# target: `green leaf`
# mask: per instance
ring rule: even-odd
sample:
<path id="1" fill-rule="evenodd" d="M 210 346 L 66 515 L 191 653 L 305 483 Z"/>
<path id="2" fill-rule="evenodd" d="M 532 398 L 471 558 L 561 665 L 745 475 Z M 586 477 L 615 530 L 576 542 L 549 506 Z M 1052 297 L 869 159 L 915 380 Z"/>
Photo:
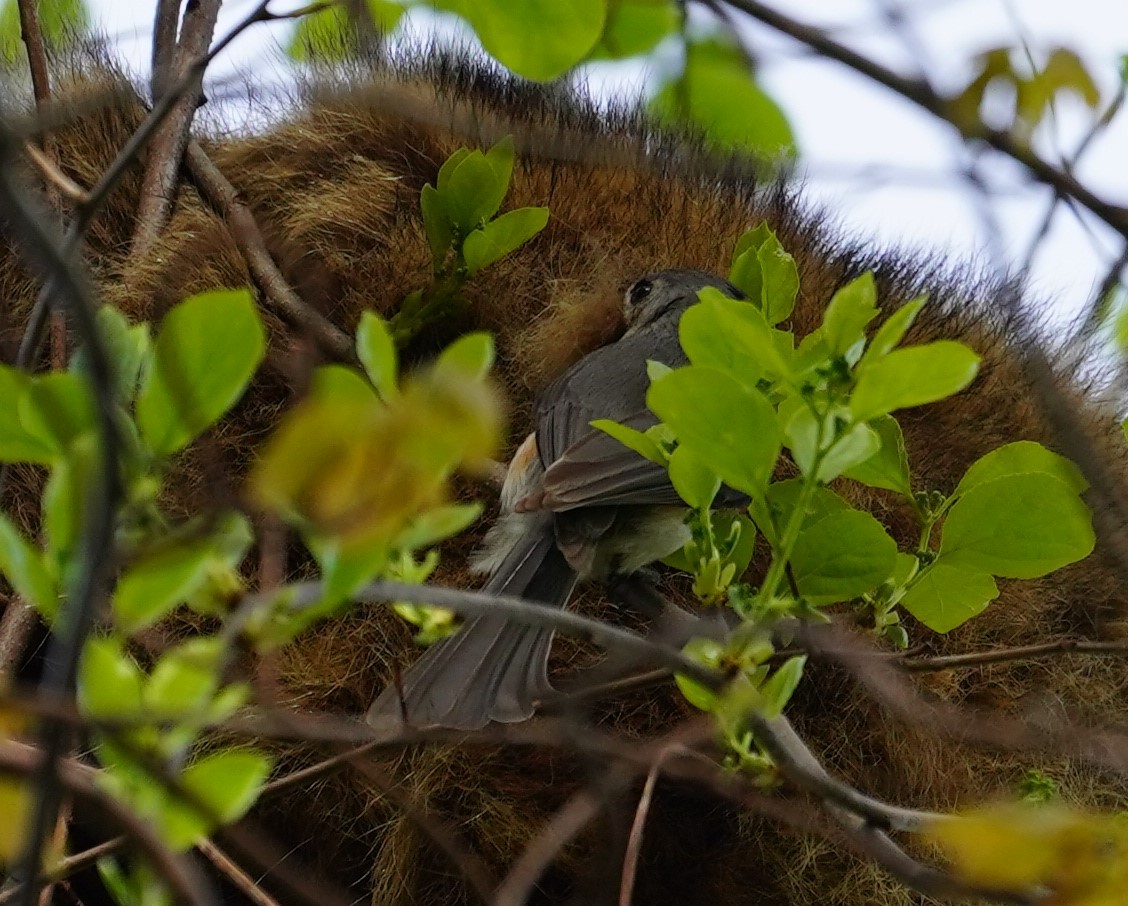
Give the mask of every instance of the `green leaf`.
<path id="1" fill-rule="evenodd" d="M 430 184 L 425 184 L 421 192 L 420 201 L 424 227 L 432 255 L 433 268 L 437 272 L 441 266 L 453 242 L 453 234 L 450 215 L 448 215 L 442 193 Z"/>
<path id="2" fill-rule="evenodd" d="M 503 214 L 467 236 L 463 246 L 463 254 L 469 274 L 473 275 L 521 246 L 543 229 L 548 222 L 549 210 L 545 207 L 526 207 Z"/>
<path id="3" fill-rule="evenodd" d="M 784 527 L 789 521 L 803 491 L 804 479 L 795 478 L 776 482 L 770 485 L 765 496 L 760 499 L 754 499 L 752 505 L 755 520 L 768 543 L 774 548 L 778 548 L 780 539 L 775 529 Z M 815 489 L 808 501 L 803 526 L 814 523 L 830 514 L 851 509 L 847 502 L 829 489 L 820 487 Z"/>
<path id="4" fill-rule="evenodd" d="M 392 546 L 412 551 L 432 545 L 461 533 L 480 517 L 483 507 L 479 502 L 448 504 L 427 510 L 417 515 L 411 522 L 408 528 L 395 539 Z"/>
<path id="5" fill-rule="evenodd" d="M 693 638 L 682 648 L 682 653 L 694 660 L 708 667 L 719 668 L 724 660 L 725 646 L 718 640 L 706 638 Z M 717 692 L 682 674 L 675 674 L 675 681 L 683 695 L 690 704 L 703 711 L 711 711 L 717 702 Z"/>
<path id="6" fill-rule="evenodd" d="M 791 555 L 790 562 L 793 576 L 801 594 L 817 605 L 850 600 L 872 590 L 890 577 L 896 566 L 897 545 L 877 520 L 868 513 L 849 508 L 806 520 Z"/>
<path id="7" fill-rule="evenodd" d="M 630 449 L 638 453 L 645 458 L 661 466 L 666 467 L 668 458 L 661 446 L 649 435 L 607 419 L 602 419 L 591 422 L 591 426 L 608 434 Z"/>
<path id="8" fill-rule="evenodd" d="M 314 369 L 310 382 L 309 397 L 327 403 L 355 405 L 360 408 L 378 407 L 378 401 L 373 389 L 373 384 L 366 380 L 357 369 L 345 365 L 333 364 L 320 366 Z"/>
<path id="9" fill-rule="evenodd" d="M 776 235 L 765 220 L 756 226 L 745 231 L 738 240 L 734 249 L 733 258 L 734 263 L 748 251 L 758 251 L 771 238 Z M 751 298 L 757 299 L 761 298 L 761 293 L 758 288 L 755 293 L 750 294 Z"/>
<path id="10" fill-rule="evenodd" d="M 452 176 L 461 163 L 473 153 L 482 153 L 480 152 L 473 152 L 468 148 L 462 147 L 452 153 L 440 167 L 436 180 L 437 192 L 444 197 L 448 192 Z"/>
<path id="11" fill-rule="evenodd" d="M 77 687 L 77 699 L 80 710 L 84 716 L 97 719 L 123 718 L 139 714 L 142 709 L 143 676 L 135 661 L 126 653 L 122 651 L 120 642 L 108 637 L 96 637 L 88 639 L 83 648 Z"/>
<path id="12" fill-rule="evenodd" d="M 716 474 L 697 456 L 689 449 L 680 445 L 670 456 L 668 467 L 670 479 L 679 495 L 688 506 L 695 509 L 703 509 L 710 506 L 720 487 L 720 481 Z"/>
<path id="13" fill-rule="evenodd" d="M 60 575 L 67 576 L 66 566 L 71 563 L 79 543 L 98 460 L 98 448 L 93 435 L 87 435 L 72 445 L 69 455 L 59 460 L 52 469 L 43 495 L 42 508 L 49 551 L 57 567 L 64 568 Z"/>
<path id="14" fill-rule="evenodd" d="M 774 468 L 781 446 L 780 430 L 773 407 L 761 393 L 747 388 L 725 373 L 709 368 L 691 366 L 673 371 L 652 384 L 647 395 L 647 404 L 677 435 L 680 444 L 688 447 L 708 464 L 730 487 L 755 495 L 765 486 Z"/>
<path id="15" fill-rule="evenodd" d="M 713 40 L 687 42 L 686 65 L 680 77 L 662 87 L 650 103 L 650 111 L 661 123 L 688 124 L 703 133 L 707 140 L 720 149 L 749 151 L 767 160 L 795 155 L 795 144 L 790 125 L 778 105 L 756 84 L 743 53 L 731 43 Z"/>
<path id="16" fill-rule="evenodd" d="M 901 600 L 901 605 L 927 627 L 937 632 L 945 633 L 957 627 L 984 610 L 988 603 L 998 596 L 998 589 L 992 577 L 986 573 L 950 562 L 942 555 L 924 571 Z"/>
<path id="17" fill-rule="evenodd" d="M 772 329 L 759 309 L 745 301 L 731 299 L 713 288 L 705 288 L 698 293 L 701 301 L 683 314 L 679 324 L 679 338 L 688 358 L 694 364 L 723 370 L 750 387 L 765 375 L 787 378 L 791 375 L 790 363 L 777 339 L 781 332 Z"/>
<path id="18" fill-rule="evenodd" d="M 144 686 L 142 700 L 145 707 L 157 720 L 168 720 L 194 716 L 203 717 L 217 690 L 223 657 L 221 641 L 217 638 L 201 638 L 189 640 L 163 653 L 158 660 Z"/>
<path id="19" fill-rule="evenodd" d="M 606 13 L 606 0 L 473 0 L 459 5 L 459 10 L 475 29 L 485 49 L 501 63 L 519 75 L 535 81 L 549 81 L 562 75 L 588 55 L 602 35 Z"/>
<path id="20" fill-rule="evenodd" d="M 950 510 L 944 522 L 940 552 L 950 561 L 999 576 L 1015 578 L 1035 578 L 1082 559 L 1092 553 L 1095 543 L 1090 511 L 1070 484 L 1042 472 L 1008 475 L 978 484 L 963 493 Z"/>
<path id="21" fill-rule="evenodd" d="M 864 424 L 855 424 L 830 444 L 824 439 L 821 446 L 824 451 L 816 473 L 813 477 L 820 483 L 828 483 L 848 469 L 867 460 L 878 451 L 880 442 L 877 435 Z M 801 473 L 805 475 L 811 475 L 818 455 L 819 420 L 809 407 L 799 402 L 786 422 L 785 433 L 788 446 Z M 832 416 L 823 431 L 828 433 L 835 420 Z M 780 416 L 784 417 L 784 409 L 781 405 Z"/>
<path id="22" fill-rule="evenodd" d="M 774 719 L 780 716 L 801 680 L 807 657 L 803 655 L 791 657 L 768 678 L 759 689 L 761 696 L 760 712 L 769 719 Z"/>
<path id="23" fill-rule="evenodd" d="M 887 319 L 876 332 L 869 346 L 862 358 L 862 363 L 866 364 L 875 359 L 885 356 L 899 344 L 915 320 L 926 301 L 925 295 L 906 303 Z"/>
<path id="24" fill-rule="evenodd" d="M 851 410 L 856 421 L 867 421 L 898 409 L 926 404 L 951 396 L 971 383 L 978 371 L 979 356 L 962 343 L 951 341 L 938 342 L 893 350 L 886 356 L 859 368 L 859 377 L 851 399 Z"/>
<path id="25" fill-rule="evenodd" d="M 370 380 L 382 398 L 387 399 L 395 395 L 398 363 L 396 348 L 386 321 L 375 312 L 366 311 L 362 313 L 357 330 L 356 346 L 358 356 Z"/>
<path id="26" fill-rule="evenodd" d="M 1002 446 L 983 456 L 968 469 L 952 496 L 957 497 L 978 486 L 1002 477 L 1021 474 L 1042 473 L 1062 481 L 1077 494 L 1082 493 L 1090 486 L 1080 469 L 1070 460 L 1052 452 L 1038 443 L 1031 441 L 1019 441 Z"/>
<path id="27" fill-rule="evenodd" d="M 4 514 L 0 512 L 0 571 L 17 593 L 49 621 L 53 620 L 58 610 L 58 591 L 41 552 L 23 537 L 22 533 Z"/>
<path id="28" fill-rule="evenodd" d="M 66 372 L 53 372 L 33 377 L 19 400 L 18 407 L 20 420 L 26 431 L 52 450 L 56 456 L 66 455 L 70 445 L 86 433 L 95 429 L 95 404 L 85 381 L 77 375 Z"/>
<path id="29" fill-rule="evenodd" d="M 605 28 L 602 39 L 589 57 L 590 60 L 619 59 L 648 53 L 665 37 L 676 32 L 681 22 L 681 15 L 675 3 L 670 0 L 610 0 Z"/>
<path id="30" fill-rule="evenodd" d="M 88 35 L 90 24 L 90 13 L 83 0 L 39 0 L 36 4 L 41 35 L 44 43 L 49 51 L 58 51 L 83 39 Z M 21 28 L 17 0 L 6 0 L 0 12 L 0 64 L 27 66 L 27 52 L 21 37 Z"/>
<path id="31" fill-rule="evenodd" d="M 785 251 L 773 233 L 769 235 L 757 252 L 762 278 L 762 311 L 768 323 L 773 326 L 787 319 L 792 312 L 799 287 L 798 271 L 793 257 Z"/>
<path id="32" fill-rule="evenodd" d="M 465 380 L 480 381 L 487 375 L 494 362 L 495 352 L 492 336 L 484 332 L 474 332 L 462 336 L 446 347 L 440 355 L 435 367 L 437 375 L 449 374 Z"/>
<path id="33" fill-rule="evenodd" d="M 240 398 L 265 353 L 265 334 L 250 291 L 243 289 L 208 292 L 193 296 L 173 308 L 165 318 L 158 333 L 150 366 L 143 378 L 135 410 L 143 438 L 158 455 L 176 453 L 217 420 Z"/>
<path id="34" fill-rule="evenodd" d="M 382 545 L 355 545 L 343 544 L 339 540 L 319 537 L 311 534 L 305 537 L 306 543 L 321 568 L 323 588 L 321 602 L 314 608 L 309 609 L 309 619 L 302 624 L 303 628 L 335 610 L 338 605 L 384 570 L 388 561 L 388 549 Z"/>
<path id="35" fill-rule="evenodd" d="M 187 802 L 170 799 L 156 817 L 164 839 L 174 851 L 185 851 L 214 829 L 218 820 L 220 824 L 230 823 L 243 816 L 257 800 L 271 769 L 269 756 L 247 749 L 230 749 L 206 755 L 186 769 L 181 778 L 182 786 L 203 809 L 199 810 Z"/>
<path id="36" fill-rule="evenodd" d="M 864 336 L 864 329 L 879 312 L 876 303 L 876 289 L 872 272 L 867 272 L 836 291 L 823 317 L 822 335 L 833 354 L 841 357 Z"/>
<path id="37" fill-rule="evenodd" d="M 335 5 L 303 16 L 298 22 L 286 51 L 289 57 L 298 62 L 338 62 L 355 56 L 359 48 L 358 35 L 358 24 L 352 20 L 356 8 L 343 5 Z M 386 33 L 394 29 L 405 11 L 403 7 L 387 0 L 366 0 L 365 6 L 374 26 L 380 31 Z"/>
<path id="38" fill-rule="evenodd" d="M 141 369 L 151 347 L 151 339 L 147 323 L 131 326 L 123 314 L 110 305 L 103 305 L 98 309 L 97 320 L 102 339 L 114 377 L 116 399 L 125 407 L 131 406 L 136 391 Z M 89 379 L 88 349 L 83 345 L 77 350 L 70 363 L 70 371 Z"/>
<path id="39" fill-rule="evenodd" d="M 212 550 L 211 538 L 203 537 L 182 542 L 148 555 L 130 565 L 121 576 L 112 600 L 112 608 L 118 626 L 127 633 L 134 633 L 151 625 L 164 617 L 201 587 L 207 577 Z"/>
<path id="40" fill-rule="evenodd" d="M 481 151 L 473 151 L 464 157 L 451 174 L 446 187 L 442 192 L 444 205 L 453 224 L 457 226 L 463 236 L 467 236 L 485 220 L 497 212 L 508 190 L 508 178 L 493 165 Z"/>
<path id="41" fill-rule="evenodd" d="M 25 462 L 48 464 L 56 459 L 53 444 L 40 438 L 26 429 L 20 417 L 20 401 L 28 391 L 33 379 L 21 371 L 0 364 L 0 462 L 10 463 Z"/>
<path id="42" fill-rule="evenodd" d="M 909 468 L 902 430 L 896 420 L 890 416 L 881 416 L 869 422 L 869 426 L 876 434 L 880 442 L 880 448 L 869 458 L 848 468 L 843 472 L 845 476 L 868 486 L 895 491 L 905 496 L 911 495 Z"/>

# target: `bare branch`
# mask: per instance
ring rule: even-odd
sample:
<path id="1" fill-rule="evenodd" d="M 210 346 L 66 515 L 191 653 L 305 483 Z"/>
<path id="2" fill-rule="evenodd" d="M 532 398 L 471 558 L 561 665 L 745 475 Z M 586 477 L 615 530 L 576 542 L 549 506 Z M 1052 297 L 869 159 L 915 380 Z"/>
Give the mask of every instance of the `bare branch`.
<path id="1" fill-rule="evenodd" d="M 130 255 L 143 256 L 154 246 L 170 217 L 182 163 L 194 114 L 202 99 L 201 77 L 182 87 L 171 111 L 154 136 L 142 186 Z M 180 77 L 192 71 L 195 59 L 206 56 L 211 42 L 220 6 L 220 0 L 196 0 L 186 5 L 180 35 L 172 65 L 176 76 Z M 161 70 L 154 71 L 154 85 L 167 79 L 167 63 L 162 50 Z M 158 22 L 159 26 L 167 32 L 167 22 Z M 154 36 L 155 58 L 157 40 L 166 35 Z"/>
<path id="2" fill-rule="evenodd" d="M 197 848 L 232 884 L 254 906 L 279 906 L 278 902 L 268 894 L 232 859 L 210 840 L 205 838 L 198 843 Z"/>
<path id="3" fill-rule="evenodd" d="M 900 95 L 951 126 L 967 141 L 982 141 L 1024 166 L 1034 178 L 1054 189 L 1058 194 L 1071 197 L 1123 237 L 1128 240 L 1128 209 L 1110 203 L 1097 196 L 1072 176 L 1041 158 L 1026 144 L 1007 131 L 992 129 L 979 120 L 965 121 L 955 117 L 948 101 L 922 80 L 902 76 L 836 41 L 823 31 L 785 15 L 756 0 L 725 0 L 728 4 L 781 33 L 809 47 L 821 56 L 841 63 Z"/>
<path id="4" fill-rule="evenodd" d="M 281 316 L 305 330 L 319 345 L 340 361 L 356 362 L 355 345 L 347 334 L 306 304 L 289 285 L 271 257 L 253 214 L 239 199 L 236 191 L 197 143 L 193 141 L 187 145 L 186 162 L 191 173 L 208 202 L 228 221 L 234 238 L 253 276 L 275 309 Z"/>
<path id="5" fill-rule="evenodd" d="M 897 657 L 897 664 L 901 669 L 912 672 L 930 672 L 971 667 L 1065 654 L 1128 656 L 1128 643 L 1095 641 L 1071 639 L 1062 639 L 1052 642 L 933 657 Z"/>

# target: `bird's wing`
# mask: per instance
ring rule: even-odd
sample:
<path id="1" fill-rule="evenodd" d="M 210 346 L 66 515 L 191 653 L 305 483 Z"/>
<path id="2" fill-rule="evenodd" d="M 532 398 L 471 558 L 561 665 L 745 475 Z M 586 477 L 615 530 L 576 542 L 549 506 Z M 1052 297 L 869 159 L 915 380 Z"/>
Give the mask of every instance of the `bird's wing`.
<path id="1" fill-rule="evenodd" d="M 643 457 L 603 431 L 590 427 L 590 422 L 599 416 L 564 398 L 544 413 L 538 431 L 538 445 L 547 464 L 543 480 L 543 508 L 559 511 L 594 505 L 677 505 L 681 501 L 670 482 L 666 469 Z M 645 410 L 617 420 L 628 427 L 643 431 L 657 423 L 656 416 Z"/>

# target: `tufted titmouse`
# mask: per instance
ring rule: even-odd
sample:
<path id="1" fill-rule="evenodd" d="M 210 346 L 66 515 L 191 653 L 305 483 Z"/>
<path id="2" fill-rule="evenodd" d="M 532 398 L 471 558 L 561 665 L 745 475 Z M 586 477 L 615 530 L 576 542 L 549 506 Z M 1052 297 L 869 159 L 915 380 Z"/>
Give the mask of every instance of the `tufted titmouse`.
<path id="1" fill-rule="evenodd" d="M 535 408 L 535 429 L 519 447 L 509 465 L 501 493 L 501 515 L 474 561 L 475 569 L 491 574 L 483 590 L 564 607 L 579 578 L 605 580 L 628 575 L 680 548 L 689 537 L 684 508 L 664 469 L 589 424 L 596 419 L 611 419 L 642 431 L 658 422 L 646 405 L 648 359 L 674 367 L 687 363 L 677 335 L 681 314 L 697 300 L 697 291 L 710 285 L 736 299 L 744 296 L 727 280 L 695 270 L 667 270 L 643 277 L 630 286 L 623 301 L 627 332 L 617 341 L 587 354 L 545 389 Z M 487 615 L 473 618 L 454 636 L 430 647 L 404 674 L 401 688 L 387 687 L 368 710 L 367 723 L 381 729 L 401 726 L 405 716 L 411 726 L 475 730 L 492 721 L 515 722 L 531 717 L 535 701 L 552 692 L 546 670 L 552 632 Z"/>

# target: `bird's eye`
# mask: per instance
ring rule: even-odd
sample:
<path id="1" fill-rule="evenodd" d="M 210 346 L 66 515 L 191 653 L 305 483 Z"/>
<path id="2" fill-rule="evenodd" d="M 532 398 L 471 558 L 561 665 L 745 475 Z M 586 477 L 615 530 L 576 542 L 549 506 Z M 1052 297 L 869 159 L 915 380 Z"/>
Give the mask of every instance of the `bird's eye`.
<path id="1" fill-rule="evenodd" d="M 652 284 L 650 280 L 646 279 L 640 279 L 631 286 L 628 292 L 628 298 L 629 304 L 633 307 L 638 306 L 650 293 L 652 289 Z"/>

